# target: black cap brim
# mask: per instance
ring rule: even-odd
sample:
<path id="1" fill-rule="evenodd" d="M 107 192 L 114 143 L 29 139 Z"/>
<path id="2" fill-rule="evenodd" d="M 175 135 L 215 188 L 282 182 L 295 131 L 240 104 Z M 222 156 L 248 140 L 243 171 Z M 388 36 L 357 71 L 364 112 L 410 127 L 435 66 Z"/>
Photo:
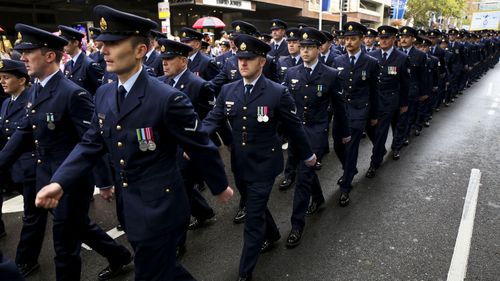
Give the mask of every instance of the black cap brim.
<path id="1" fill-rule="evenodd" d="M 115 41 L 120 41 L 126 39 L 130 37 L 129 35 L 114 34 L 108 33 L 104 33 L 106 34 L 101 34 L 96 37 L 95 40 L 98 41 L 108 42 Z"/>
<path id="2" fill-rule="evenodd" d="M 260 55 L 250 52 L 242 52 L 240 51 L 236 53 L 236 57 L 239 58 L 253 59 L 253 58 L 257 57 L 261 56 Z"/>

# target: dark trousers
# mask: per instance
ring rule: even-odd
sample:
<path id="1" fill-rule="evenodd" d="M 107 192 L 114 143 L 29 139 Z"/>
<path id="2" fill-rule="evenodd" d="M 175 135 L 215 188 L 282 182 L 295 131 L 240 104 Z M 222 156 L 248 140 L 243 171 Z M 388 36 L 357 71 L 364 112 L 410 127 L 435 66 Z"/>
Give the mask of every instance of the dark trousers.
<path id="1" fill-rule="evenodd" d="M 343 180 L 339 190 L 342 192 L 348 192 L 352 189 L 351 185 L 354 177 L 357 172 L 357 166 L 359 147 L 362 135 L 364 130 L 359 128 L 350 128 L 351 134 L 351 141 L 345 145 L 345 158 Z"/>
<path id="2" fill-rule="evenodd" d="M 246 189 L 247 195 L 246 203 L 247 213 L 247 217 L 244 228 L 244 243 L 240 263 L 239 272 L 240 276 L 246 276 L 251 274 L 256 266 L 263 242 L 267 239 L 272 240 L 276 240 L 280 238 L 280 234 L 275 222 L 267 206 L 267 205 L 274 182 L 274 178 L 273 180 L 262 182 L 249 182 L 238 180 L 242 186 Z"/>
<path id="3" fill-rule="evenodd" d="M 3 254 L 0 249 L 0 278 L 1 280 L 16 281 L 23 281 L 25 280 L 21 274 L 19 273 L 18 269 L 14 263 L 3 256 Z"/>
<path id="4" fill-rule="evenodd" d="M 408 100 L 407 122 L 407 124 L 405 134 L 405 138 L 408 138 L 410 134 L 412 129 L 418 129 L 414 126 L 417 122 L 417 120 L 419 112 L 419 101 L 417 97 L 409 97 Z"/>
<path id="5" fill-rule="evenodd" d="M 341 163 L 342 167 L 342 169 L 345 169 L 345 166 L 346 148 L 342 141 L 341 129 L 340 128 L 341 124 L 334 118 L 333 121 L 332 130 L 333 144 L 334 150 L 337 156 L 337 157 Z"/>
<path id="6" fill-rule="evenodd" d="M 288 155 L 285 165 L 284 173 L 284 177 L 288 179 L 295 180 L 296 175 L 299 162 L 297 158 L 293 155 L 292 149 L 288 149 L 287 151 Z"/>
<path id="7" fill-rule="evenodd" d="M 5 227 L 4 223 L 2 219 L 2 214 L 3 198 L 3 186 L 0 185 L 0 233 L 6 232 L 5 231 Z"/>
<path id="8" fill-rule="evenodd" d="M 414 127 L 417 130 L 421 131 L 423 128 L 424 123 L 429 120 L 431 110 L 432 106 L 432 100 L 431 95 L 428 96 L 430 97 L 423 101 L 418 100 L 418 112 L 416 121 Z"/>
<path id="9" fill-rule="evenodd" d="M 372 141 L 373 146 L 371 160 L 370 165 L 377 170 L 380 166 L 387 151 L 385 147 L 385 144 L 387 140 L 389 129 L 389 127 L 392 127 L 393 137 L 393 142 L 401 143 L 402 144 L 404 136 L 404 124 L 400 124 L 398 121 L 400 116 L 399 109 L 389 112 L 382 112 L 379 116 L 378 122 L 376 126 L 366 125 L 370 130 L 367 129 L 367 133 Z M 369 131 L 373 131 L 369 133 Z"/>
<path id="10" fill-rule="evenodd" d="M 60 200 L 57 207 L 52 210 L 53 218 L 53 239 L 55 254 L 56 280 L 59 281 L 65 280 L 74 281 L 80 280 L 81 266 L 80 250 L 82 242 L 86 244 L 101 255 L 107 258 L 110 264 L 117 264 L 122 263 L 130 257 L 130 253 L 125 247 L 118 244 L 97 225 L 91 221 L 88 215 L 91 194 L 93 193 L 93 186 L 89 185 L 85 177 L 79 181 L 79 186 L 74 188 L 75 193 L 65 193 Z M 52 175 L 52 170 L 50 165 L 45 164 L 37 167 L 36 175 L 37 177 L 37 189 L 41 189 L 44 185 L 48 183 Z"/>
<path id="11" fill-rule="evenodd" d="M 33 264 L 38 262 L 38 258 L 40 254 L 43 243 L 47 220 L 48 211 L 42 208 L 38 208 L 35 206 L 36 190 L 36 182 L 34 181 L 28 181 L 23 184 L 23 198 L 24 206 L 23 225 L 21 230 L 20 239 L 17 249 L 16 258 L 16 264 Z"/>
<path id="12" fill-rule="evenodd" d="M 135 281 L 190 281 L 195 280 L 191 275 L 176 259 L 176 250 L 180 237 L 183 235 L 185 227 L 183 226 L 171 231 L 167 234 L 163 234 L 157 237 L 143 241 L 130 241 L 135 254 L 134 260 L 135 270 Z"/>
<path id="13" fill-rule="evenodd" d="M 302 230 L 305 225 L 305 219 L 306 211 L 310 201 L 310 199 L 315 202 L 323 202 L 325 201 L 319 179 L 317 175 L 314 167 L 308 167 L 304 161 L 299 161 L 298 168 L 297 183 L 295 189 L 293 203 L 293 209 L 291 219 L 292 228 Z M 309 140 L 313 153 L 318 154 L 322 153 L 328 144 L 328 130 L 321 125 L 314 125 L 310 126 L 305 126 L 304 129 Z"/>

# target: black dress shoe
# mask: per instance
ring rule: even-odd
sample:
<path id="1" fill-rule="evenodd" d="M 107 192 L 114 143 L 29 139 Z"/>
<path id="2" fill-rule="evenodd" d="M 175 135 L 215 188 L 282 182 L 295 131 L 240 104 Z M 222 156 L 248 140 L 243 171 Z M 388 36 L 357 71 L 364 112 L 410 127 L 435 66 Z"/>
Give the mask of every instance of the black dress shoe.
<path id="1" fill-rule="evenodd" d="M 316 169 L 314 170 L 319 170 L 317 171 L 321 170 L 322 166 L 321 162 L 317 161 L 314 168 Z"/>
<path id="2" fill-rule="evenodd" d="M 421 134 L 421 130 L 415 130 L 415 134 L 414 132 L 415 136 L 420 136 Z"/>
<path id="3" fill-rule="evenodd" d="M 337 181 L 337 185 L 341 185 L 344 180 L 344 176 L 341 176 Z"/>
<path id="4" fill-rule="evenodd" d="M 203 183 L 205 182 L 201 182 L 197 184 L 196 185 L 195 187 L 201 192 L 203 192 L 206 188 L 205 184 Z"/>
<path id="5" fill-rule="evenodd" d="M 339 205 L 342 207 L 344 207 L 348 205 L 350 201 L 349 195 L 350 194 L 346 192 L 342 192 L 339 199 Z"/>
<path id="6" fill-rule="evenodd" d="M 286 247 L 290 249 L 295 247 L 299 245 L 301 241 L 302 235 L 302 231 L 298 229 L 292 229 L 287 239 L 286 243 Z"/>
<path id="7" fill-rule="evenodd" d="M 120 263 L 115 264 L 111 264 L 102 270 L 98 275 L 98 280 L 102 281 L 104 280 L 108 280 L 117 276 L 123 273 L 123 268 L 127 265 L 133 261 L 133 257 L 134 256 L 130 255 L 127 259 Z"/>
<path id="8" fill-rule="evenodd" d="M 295 181 L 291 178 L 286 178 L 280 183 L 279 188 L 279 190 L 284 191 L 284 190 L 288 190 L 292 185 L 294 182 Z"/>
<path id="9" fill-rule="evenodd" d="M 249 275 L 245 277 L 240 277 L 236 280 L 239 281 L 250 281 L 252 280 L 252 276 L 250 275 Z"/>
<path id="10" fill-rule="evenodd" d="M 41 266 L 37 263 L 30 263 L 28 264 L 17 264 L 17 267 L 19 271 L 23 277 L 27 277 L 28 276 L 33 272 L 39 268 Z"/>
<path id="11" fill-rule="evenodd" d="M 212 213 L 209 217 L 205 218 L 199 218 L 193 217 L 188 227 L 189 230 L 193 230 L 198 229 L 204 226 L 207 221 L 212 219 L 215 217 L 215 213 Z"/>
<path id="12" fill-rule="evenodd" d="M 431 122 L 427 121 L 425 122 L 424 123 L 425 128 L 426 127 L 430 127 L 430 123 Z"/>
<path id="13" fill-rule="evenodd" d="M 273 248 L 275 243 L 279 240 L 279 238 L 274 240 L 268 239 L 266 239 L 263 243 L 261 247 L 261 253 L 265 253 L 269 251 Z"/>
<path id="14" fill-rule="evenodd" d="M 314 201 L 311 201 L 306 211 L 306 215 L 312 215 L 318 212 L 319 208 L 324 204 L 324 200 L 318 202 Z"/>
<path id="15" fill-rule="evenodd" d="M 406 139 L 403 141 L 403 145 L 406 146 L 410 145 L 409 144 L 409 140 L 407 139 Z"/>
<path id="16" fill-rule="evenodd" d="M 233 222 L 237 224 L 239 224 L 245 222 L 247 213 L 246 208 L 247 207 L 243 207 L 238 210 L 234 218 L 233 217 Z"/>
<path id="17" fill-rule="evenodd" d="M 392 157 L 394 161 L 395 160 L 399 160 L 400 158 L 400 151 L 398 150 L 394 150 L 393 153 Z"/>
<path id="18" fill-rule="evenodd" d="M 376 169 L 374 167 L 370 166 L 365 176 L 368 178 L 374 178 L 376 175 Z"/>
<path id="19" fill-rule="evenodd" d="M 116 227 L 118 231 L 123 231 L 123 226 L 120 224 L 119 223 Z"/>

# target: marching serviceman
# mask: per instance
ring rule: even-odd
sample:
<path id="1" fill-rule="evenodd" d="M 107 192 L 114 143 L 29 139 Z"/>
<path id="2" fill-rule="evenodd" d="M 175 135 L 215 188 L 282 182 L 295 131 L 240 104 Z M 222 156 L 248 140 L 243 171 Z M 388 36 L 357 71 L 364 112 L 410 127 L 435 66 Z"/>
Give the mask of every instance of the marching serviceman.
<path id="1" fill-rule="evenodd" d="M 339 71 L 339 77 L 341 82 L 342 90 L 347 106 L 347 111 L 351 140 L 346 145 L 342 141 L 342 135 L 340 134 L 342 126 L 335 118 L 333 123 L 334 145 L 335 151 L 341 162 L 344 170 L 343 176 L 338 181 L 341 193 L 338 203 L 342 206 L 347 206 L 350 201 L 349 193 L 352 188 L 351 184 L 354 177 L 357 172 L 357 163 L 359 146 L 367 121 L 371 127 L 377 125 L 378 119 L 378 82 L 379 68 L 378 61 L 374 58 L 365 54 L 361 49 L 362 40 L 368 29 L 361 24 L 356 22 L 348 22 L 342 27 L 345 32 L 344 36 L 347 53 L 341 56 L 336 57 L 334 61 L 334 65 Z"/>
<path id="2" fill-rule="evenodd" d="M 298 65 L 302 62 L 300 55 L 299 42 L 299 38 L 297 37 L 299 30 L 298 28 L 290 28 L 286 31 L 287 37 L 287 42 L 289 55 L 283 56 L 279 58 L 278 63 L 280 71 L 279 73 L 280 77 L 281 83 L 285 77 L 288 68 Z"/>
<path id="3" fill-rule="evenodd" d="M 67 78 L 74 82 L 79 86 L 85 89 L 90 93 L 94 95 L 97 88 L 102 84 L 103 70 L 98 62 L 92 61 L 82 50 L 82 40 L 85 35 L 77 30 L 67 26 L 59 25 L 59 29 L 62 37 L 66 39 L 68 43 L 64 48 L 65 53 L 71 56 L 71 60 L 66 63 L 64 67 L 64 73 Z"/>
<path id="4" fill-rule="evenodd" d="M 231 123 L 234 142 L 231 152 L 231 162 L 236 184 L 245 202 L 247 214 L 244 232 L 244 244 L 240 262 L 239 281 L 250 281 L 260 253 L 265 252 L 280 238 L 280 233 L 267 206 L 269 198 L 275 179 L 283 170 L 283 155 L 281 149 L 281 142 L 277 132 L 278 121 L 283 125 L 293 145 L 290 149 L 294 149 L 294 153 L 298 159 L 304 160 L 309 167 L 315 166 L 316 157 L 312 152 L 300 120 L 296 115 L 297 109 L 286 87 L 271 81 L 262 75 L 267 55 L 272 47 L 250 35 L 240 35 L 234 40 L 239 49 L 237 54 L 239 70 L 243 79 L 234 82 L 223 86 L 214 108 L 203 121 L 203 127 L 207 132 L 212 133 L 227 120 Z"/>
<path id="5" fill-rule="evenodd" d="M 117 74 L 119 81 L 104 85 L 98 89 L 95 100 L 96 107 L 90 128 L 52 177 L 51 183 L 38 192 L 36 201 L 38 206 L 51 209 L 57 206 L 61 197 L 74 192 L 80 174 L 89 171 L 104 154 L 110 153 L 118 178 L 116 186 L 121 189 L 123 204 L 124 229 L 134 250 L 135 280 L 161 281 L 168 280 L 195 280 L 176 260 L 176 247 L 189 222 L 189 205 L 177 163 L 178 146 L 182 147 L 203 174 L 204 179 L 221 201 L 226 202 L 232 195 L 232 189 L 228 187 L 223 165 L 217 149 L 210 141 L 207 134 L 200 131 L 201 124 L 187 96 L 149 75 L 141 64 L 148 50 L 150 30 L 158 26 L 153 21 L 131 14 L 122 12 L 100 4 L 93 9 L 103 33 L 96 39 L 104 42 L 103 51 L 109 71 Z"/>
<path id="6" fill-rule="evenodd" d="M 219 69 L 215 60 L 210 58 L 201 51 L 202 45 L 203 34 L 195 30 L 185 27 L 181 28 L 181 42 L 182 42 L 190 46 L 193 50 L 189 53 L 188 62 L 188 68 L 191 72 L 207 81 L 212 79 L 219 73 Z"/>
<path id="7" fill-rule="evenodd" d="M 268 55 L 272 56 L 278 59 L 283 56 L 288 56 L 289 52 L 287 46 L 287 40 L 285 37 L 287 27 L 287 23 L 279 19 L 272 19 L 271 22 L 271 35 L 273 40 L 271 44 L 271 50 Z"/>
<path id="8" fill-rule="evenodd" d="M 31 77 L 36 78 L 35 85 L 30 88 L 26 116 L 0 153 L 0 166 L 4 169 L 9 166 L 25 152 L 31 152 L 34 144 L 36 152 L 36 186 L 38 190 L 50 182 L 55 171 L 69 154 L 89 127 L 94 109 L 91 94 L 66 78 L 59 69 L 59 65 L 64 47 L 68 45 L 68 41 L 47 31 L 23 24 L 16 24 L 15 29 L 21 34 L 22 40 L 15 48 L 21 52 L 21 59 L 25 64 Z M 80 253 L 81 243 L 85 243 L 97 252 L 108 259 L 109 265 L 97 275 L 100 280 L 107 280 L 119 274 L 124 266 L 131 262 L 132 256 L 126 248 L 118 244 L 88 217 L 89 204 L 94 190 L 94 185 L 89 176 L 90 169 L 85 172 L 80 170 L 72 175 L 75 179 L 71 186 L 72 191 L 59 197 L 59 206 L 52 206 L 53 222 L 52 230 L 55 254 L 56 280 L 80 280 L 81 264 Z M 113 189 L 107 164 L 100 158 L 94 170 L 95 185 L 107 188 L 101 189 L 101 193 L 108 193 Z"/>
<path id="9" fill-rule="evenodd" d="M 283 84 L 288 87 L 297 107 L 297 114 L 302 123 L 312 149 L 316 155 L 323 155 L 328 145 L 328 132 L 329 120 L 328 107 L 332 106 L 334 115 L 338 123 L 343 142 L 347 143 L 349 139 L 349 132 L 346 115 L 344 99 L 338 77 L 338 71 L 319 61 L 320 49 L 328 38 L 322 32 L 310 27 L 305 27 L 299 31 L 300 45 L 300 51 L 303 64 L 290 68 Z M 293 210 L 291 218 L 292 229 L 287 239 L 286 246 L 292 248 L 300 244 L 305 224 L 305 214 L 311 215 L 317 212 L 320 207 L 325 201 L 319 179 L 314 168 L 309 166 L 297 159 L 290 148 L 288 152 L 287 167 L 291 159 L 297 165 L 293 168 L 298 170 L 297 183 L 295 190 L 293 202 Z M 291 146 L 295 145 L 291 140 Z"/>

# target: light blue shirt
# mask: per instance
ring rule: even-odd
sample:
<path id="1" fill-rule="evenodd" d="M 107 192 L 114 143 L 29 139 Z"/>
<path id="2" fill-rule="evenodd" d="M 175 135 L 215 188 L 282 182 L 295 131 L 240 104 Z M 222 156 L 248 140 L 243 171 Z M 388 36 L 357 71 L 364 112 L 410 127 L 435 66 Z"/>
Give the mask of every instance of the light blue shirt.
<path id="1" fill-rule="evenodd" d="M 173 87 L 175 87 L 175 86 L 179 80 L 181 76 L 185 73 L 188 68 L 186 67 L 185 69 L 173 78 L 174 82 Z"/>
<path id="2" fill-rule="evenodd" d="M 46 87 L 45 86 L 56 73 L 59 72 L 59 68 L 57 71 L 48 76 L 42 80 L 41 81 L 38 79 L 37 78 L 38 83 L 40 83 L 42 87 Z"/>
<path id="3" fill-rule="evenodd" d="M 246 85 L 250 85 L 251 84 L 253 86 L 250 91 L 250 93 L 252 93 L 254 89 L 257 82 L 262 75 L 263 74 L 259 75 L 256 79 L 249 83 L 246 83 L 244 82 L 245 87 Z"/>
<path id="4" fill-rule="evenodd" d="M 358 52 L 355 54 L 351 54 L 348 52 L 349 59 L 350 61 L 350 57 L 354 55 L 355 58 L 354 63 L 355 65 L 358 60 L 362 52 L 361 49 L 361 47 Z"/>
<path id="5" fill-rule="evenodd" d="M 314 70 L 318 64 L 319 62 L 319 57 L 314 64 L 310 66 L 307 66 L 304 62 L 304 67 L 308 68 L 306 67 L 308 67 L 312 69 L 311 71 L 311 75 L 314 71 Z"/>
<path id="6" fill-rule="evenodd" d="M 82 52 L 81 49 L 76 56 L 75 54 L 74 58 L 73 56 L 71 60 L 73 61 L 73 66 L 75 65 L 77 60 Z"/>
<path id="7" fill-rule="evenodd" d="M 135 83 L 143 68 L 141 64 L 141 68 L 126 81 L 123 83 L 120 82 L 122 81 L 118 81 L 118 89 L 121 85 L 122 86 L 125 88 L 126 92 L 125 97 L 129 96 L 128 95 L 128 94 Z"/>

